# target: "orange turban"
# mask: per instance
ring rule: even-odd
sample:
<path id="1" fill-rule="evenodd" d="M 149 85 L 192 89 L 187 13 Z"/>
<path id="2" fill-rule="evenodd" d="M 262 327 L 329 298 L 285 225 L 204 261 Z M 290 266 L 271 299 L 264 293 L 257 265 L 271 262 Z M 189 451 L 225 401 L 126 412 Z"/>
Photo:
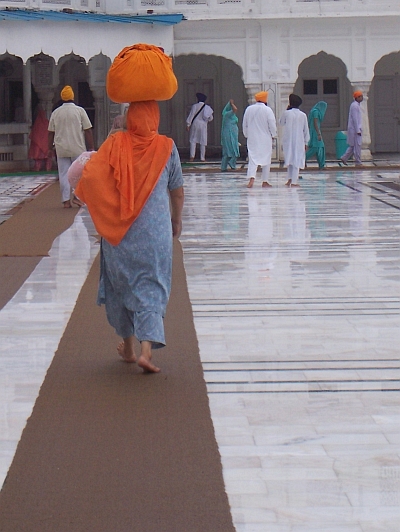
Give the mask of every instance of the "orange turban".
<path id="1" fill-rule="evenodd" d="M 60 94 L 63 101 L 67 101 L 75 99 L 74 98 L 74 93 L 72 87 L 68 85 L 66 85 L 62 90 Z"/>
<path id="2" fill-rule="evenodd" d="M 140 43 L 123 49 L 114 60 L 107 74 L 106 86 L 108 95 L 111 100 L 118 103 L 155 100 L 160 101 L 170 99 L 176 93 L 178 86 L 172 67 L 172 59 L 165 54 L 158 46 Z"/>
<path id="3" fill-rule="evenodd" d="M 353 93 L 353 97 L 355 98 L 359 98 L 357 97 L 363 96 L 363 95 L 362 91 L 356 91 Z"/>
<path id="4" fill-rule="evenodd" d="M 173 140 L 158 133 L 160 114 L 157 101 L 131 102 L 127 115 L 127 131 L 115 133 L 109 136 L 97 151 L 85 165 L 75 193 L 87 206 L 98 233 L 112 245 L 118 245 L 141 211 L 155 187 L 172 152 Z"/>
<path id="5" fill-rule="evenodd" d="M 262 91 L 255 94 L 255 100 L 258 102 L 267 103 L 268 98 L 268 94 L 266 91 Z"/>

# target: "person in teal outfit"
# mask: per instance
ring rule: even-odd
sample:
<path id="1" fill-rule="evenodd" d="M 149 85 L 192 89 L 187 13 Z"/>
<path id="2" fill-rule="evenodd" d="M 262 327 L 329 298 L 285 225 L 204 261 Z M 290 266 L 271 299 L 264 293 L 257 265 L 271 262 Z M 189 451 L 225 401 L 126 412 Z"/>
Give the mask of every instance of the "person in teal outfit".
<path id="1" fill-rule="evenodd" d="M 325 168 L 325 147 L 321 132 L 321 124 L 325 116 L 327 107 L 327 103 L 323 101 L 320 101 L 311 109 L 308 117 L 308 121 L 310 133 L 310 140 L 308 144 L 308 149 L 306 153 L 306 160 L 310 159 L 311 157 L 316 156 L 319 168 Z"/>
<path id="2" fill-rule="evenodd" d="M 229 165 L 231 169 L 236 169 L 236 160 L 239 155 L 238 126 L 237 108 L 235 105 L 233 100 L 231 99 L 224 108 L 222 112 L 222 119 L 221 136 L 222 152 L 221 171 L 226 171 Z"/>

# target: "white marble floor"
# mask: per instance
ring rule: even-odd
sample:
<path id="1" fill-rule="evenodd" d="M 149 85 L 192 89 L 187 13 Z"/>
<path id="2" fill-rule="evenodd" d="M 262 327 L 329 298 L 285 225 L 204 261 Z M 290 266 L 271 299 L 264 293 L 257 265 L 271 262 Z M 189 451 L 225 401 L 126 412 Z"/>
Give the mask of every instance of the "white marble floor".
<path id="1" fill-rule="evenodd" d="M 186 199 L 182 240 L 189 288 L 217 440 L 221 453 L 226 487 L 237 532 L 398 532 L 400 528 L 400 326 L 400 181 L 398 171 L 304 173 L 300 189 L 286 189 L 283 173 L 273 173 L 273 189 L 245 189 L 245 175 L 195 172 L 184 176 Z M 73 227 L 55 241 L 50 258 L 45 258 L 9 304 L 0 313 L 0 481 L 5 476 L 19 438 L 86 274 L 98 249 L 87 212 L 82 208 Z M 71 265 L 77 283 L 71 286 Z"/>
<path id="2" fill-rule="evenodd" d="M 226 486 L 237 532 L 345 532 L 399 532 L 400 523 L 400 182 L 398 172 L 380 174 L 371 172 L 303 174 L 300 190 L 284 188 L 284 174 L 273 174 L 274 187 L 268 191 L 259 187 L 247 191 L 244 177 L 225 174 L 187 176 L 186 181 L 185 231 L 182 238 L 189 288 L 216 433 L 222 458 Z"/>

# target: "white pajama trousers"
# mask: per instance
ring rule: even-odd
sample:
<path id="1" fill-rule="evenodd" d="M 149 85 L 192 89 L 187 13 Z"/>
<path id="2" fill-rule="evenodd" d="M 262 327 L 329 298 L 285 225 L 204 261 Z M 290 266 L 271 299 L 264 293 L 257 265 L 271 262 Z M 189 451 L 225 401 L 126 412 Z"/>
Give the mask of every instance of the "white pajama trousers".
<path id="1" fill-rule="evenodd" d="M 299 182 L 298 181 L 300 170 L 301 169 L 293 165 L 288 165 L 287 176 L 288 176 L 288 180 L 290 179 L 292 184 L 296 184 Z"/>
<path id="2" fill-rule="evenodd" d="M 196 147 L 197 142 L 190 142 L 190 158 L 194 158 L 195 157 Z M 205 155 L 206 145 L 200 144 L 200 160 L 203 161 L 205 160 Z"/>
<path id="3" fill-rule="evenodd" d="M 257 170 L 258 166 L 253 161 L 249 160 L 248 164 L 247 177 L 250 178 L 252 177 L 256 179 Z M 268 164 L 270 165 L 261 166 L 262 170 L 261 174 L 262 182 L 267 182 L 269 181 L 270 171 L 270 166 L 272 165 Z"/>
<path id="4" fill-rule="evenodd" d="M 59 178 L 60 187 L 62 202 L 70 201 L 71 197 L 71 192 L 72 190 L 68 180 L 68 175 L 67 177 L 68 170 L 72 163 L 77 157 L 69 158 L 71 157 L 57 157 L 57 162 Z"/>

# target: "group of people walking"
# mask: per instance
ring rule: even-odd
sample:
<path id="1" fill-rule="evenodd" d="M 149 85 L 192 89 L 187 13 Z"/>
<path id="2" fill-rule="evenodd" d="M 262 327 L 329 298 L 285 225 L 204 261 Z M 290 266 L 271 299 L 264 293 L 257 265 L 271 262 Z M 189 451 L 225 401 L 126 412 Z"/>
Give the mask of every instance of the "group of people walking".
<path id="1" fill-rule="evenodd" d="M 328 105 L 325 101 L 318 101 L 310 111 L 308 117 L 299 109 L 303 99 L 292 93 L 289 97 L 289 105 L 280 120 L 280 125 L 284 127 L 282 142 L 285 165 L 288 169 L 287 186 L 298 186 L 299 170 L 305 167 L 307 160 L 316 157 L 319 169 L 323 169 L 326 164 L 326 151 L 321 129 Z M 256 103 L 246 108 L 243 118 L 243 133 L 247 140 L 248 160 L 248 188 L 252 188 L 256 179 L 257 168 L 261 167 L 262 187 L 270 187 L 269 179 L 272 151 L 277 134 L 277 126 L 273 111 L 267 104 L 268 92 L 262 91 L 255 95 Z M 205 103 L 207 96 L 201 93 L 196 93 L 198 102 L 193 105 L 186 121 L 190 145 L 190 161 L 194 161 L 196 144 L 200 144 L 200 160 L 204 162 L 207 142 L 207 125 L 213 118 L 213 109 Z M 230 168 L 235 170 L 237 159 L 240 155 L 238 138 L 239 134 L 237 107 L 232 99 L 225 106 L 222 112 L 221 141 L 222 149 L 221 172 Z M 362 125 L 360 104 L 363 99 L 362 91 L 355 91 L 354 100 L 350 107 L 348 125 L 347 150 L 340 159 L 339 164 L 347 165 L 348 158 L 354 156 L 356 166 L 361 165 L 361 151 Z"/>
<path id="2" fill-rule="evenodd" d="M 277 136 L 277 128 L 275 116 L 271 108 L 267 106 L 268 94 L 265 90 L 255 94 L 256 103 L 248 107 L 245 111 L 243 119 L 243 134 L 247 138 L 248 160 L 247 176 L 249 180 L 247 187 L 252 188 L 256 179 L 258 166 L 261 167 L 262 188 L 271 187 L 269 180 L 273 144 Z M 314 146 L 309 146 L 310 138 L 309 124 L 306 114 L 299 109 L 302 100 L 297 94 L 290 94 L 288 106 L 280 120 L 280 125 L 284 128 L 282 142 L 285 164 L 287 168 L 287 177 L 286 186 L 298 186 L 298 181 L 300 168 L 305 168 L 306 150 L 313 155 Z M 322 141 L 319 129 L 316 137 L 317 143 Z M 311 124 L 315 127 L 313 120 Z"/>
<path id="3" fill-rule="evenodd" d="M 61 92 L 62 105 L 53 112 L 48 123 L 48 158 L 56 151 L 64 207 L 70 208 L 74 204 L 87 206 L 97 231 L 101 237 L 100 274 L 97 302 L 105 305 L 108 321 L 122 339 L 116 349 L 123 362 L 137 365 L 146 373 L 158 373 L 161 369 L 152 362 L 152 351 L 165 345 L 163 320 L 171 289 L 172 255 L 172 241 L 181 235 L 184 196 L 182 171 L 178 151 L 172 139 L 158 133 L 160 113 L 157 101 L 171 99 L 177 90 L 177 81 L 172 69 L 172 60 L 155 45 L 138 44 L 122 50 L 113 62 L 107 77 L 107 90 L 110 98 L 117 103 L 130 102 L 128 110 L 98 150 L 94 151 L 92 126 L 84 110 L 75 105 L 72 87 L 66 85 Z M 284 129 L 282 142 L 288 174 L 287 186 L 298 186 L 299 169 L 304 167 L 306 157 L 316 155 L 320 166 L 325 165 L 325 151 L 320 128 L 327 108 L 326 102 L 318 102 L 311 111 L 309 118 L 299 108 L 302 102 L 298 95 L 290 94 L 288 106 L 279 122 Z M 244 111 L 243 132 L 247 139 L 249 188 L 253 187 L 259 165 L 263 187 L 270 187 L 269 176 L 273 143 L 277 136 L 276 120 L 272 110 L 267 104 L 268 92 L 262 91 L 255 95 L 256 102 Z M 207 141 L 207 125 L 213 118 L 213 109 L 206 104 L 207 95 L 199 93 L 186 121 L 190 136 L 190 158 L 194 160 L 196 144 L 200 144 L 200 159 L 204 160 Z M 237 107 L 231 99 L 222 110 L 222 169 L 235 168 L 239 152 Z M 342 158 L 343 165 L 353 153 L 358 161 L 361 143 L 361 123 L 359 106 L 363 95 L 355 92 L 355 102 L 350 109 L 349 132 L 353 133 L 354 141 Z M 71 169 L 78 159 L 79 152 L 84 156 L 71 189 Z M 135 341 L 140 342 L 140 353 L 135 352 Z"/>

